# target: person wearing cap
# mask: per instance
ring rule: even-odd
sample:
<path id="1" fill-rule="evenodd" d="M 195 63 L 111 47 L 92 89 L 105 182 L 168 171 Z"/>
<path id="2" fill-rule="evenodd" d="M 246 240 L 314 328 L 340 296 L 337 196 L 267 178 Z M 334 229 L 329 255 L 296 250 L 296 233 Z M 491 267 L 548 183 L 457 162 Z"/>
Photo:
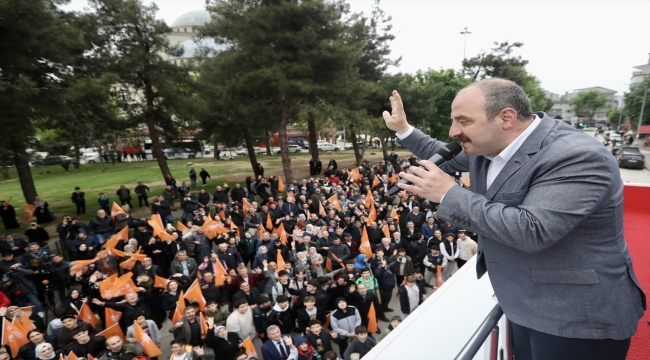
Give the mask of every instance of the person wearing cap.
<path id="1" fill-rule="evenodd" d="M 337 308 L 330 316 L 330 324 L 333 330 L 337 333 L 337 337 L 332 340 L 339 346 L 339 350 L 341 354 L 344 354 L 348 346 L 348 338 L 352 337 L 356 337 L 355 328 L 361 325 L 362 320 L 358 310 L 353 306 L 349 306 L 343 297 L 338 297 L 335 301 Z"/>
<path id="2" fill-rule="evenodd" d="M 299 335 L 294 340 L 295 348 L 292 348 L 288 359 L 293 360 L 310 360 L 317 359 L 321 356 L 319 354 L 310 342 L 304 337 Z"/>
<path id="3" fill-rule="evenodd" d="M 94 358 L 103 353 L 105 341 L 103 337 L 94 336 L 90 336 L 88 331 L 85 327 L 79 326 L 72 331 L 74 341 L 64 348 L 62 349 L 64 354 L 68 355 L 72 352 L 79 357 L 83 357 L 88 358 L 91 354 Z"/>

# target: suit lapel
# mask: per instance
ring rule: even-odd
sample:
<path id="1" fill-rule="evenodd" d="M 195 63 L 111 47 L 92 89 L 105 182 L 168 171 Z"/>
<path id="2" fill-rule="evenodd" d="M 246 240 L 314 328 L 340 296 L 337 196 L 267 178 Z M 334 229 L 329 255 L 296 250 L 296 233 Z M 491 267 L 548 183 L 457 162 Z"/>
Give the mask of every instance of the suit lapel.
<path id="1" fill-rule="evenodd" d="M 493 199 L 506 181 L 522 167 L 527 162 L 531 159 L 530 155 L 537 153 L 540 149 L 543 141 L 551 130 L 555 124 L 555 120 L 551 119 L 543 113 L 535 113 L 541 118 L 541 122 L 533 132 L 532 132 L 515 153 L 494 180 L 489 189 L 484 192 L 484 196 L 489 200 Z M 486 175 L 482 177 L 484 187 L 486 184 L 487 171 L 490 162 L 486 159 L 488 166 L 482 167 Z"/>

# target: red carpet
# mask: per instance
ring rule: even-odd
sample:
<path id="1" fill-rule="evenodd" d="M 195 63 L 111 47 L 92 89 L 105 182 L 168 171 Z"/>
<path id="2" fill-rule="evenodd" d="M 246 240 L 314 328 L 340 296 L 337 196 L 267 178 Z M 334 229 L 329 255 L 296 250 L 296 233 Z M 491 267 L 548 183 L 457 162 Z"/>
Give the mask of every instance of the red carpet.
<path id="1" fill-rule="evenodd" d="M 625 200 L 624 215 L 624 229 L 629 251 L 633 260 L 634 271 L 650 302 L 650 187 L 634 186 L 625 186 L 624 195 Z M 650 325 L 647 323 L 650 318 L 650 308 L 639 322 L 638 327 L 638 331 L 632 339 L 630 348 L 627 359 L 632 360 L 645 360 L 650 359 Z"/>

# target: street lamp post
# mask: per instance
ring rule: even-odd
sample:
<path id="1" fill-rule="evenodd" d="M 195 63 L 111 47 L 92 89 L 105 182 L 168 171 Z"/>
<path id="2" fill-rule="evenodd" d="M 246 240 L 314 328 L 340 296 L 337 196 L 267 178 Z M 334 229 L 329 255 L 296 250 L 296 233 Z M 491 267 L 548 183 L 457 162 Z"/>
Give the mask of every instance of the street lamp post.
<path id="1" fill-rule="evenodd" d="M 641 138 L 640 137 L 640 129 L 642 122 L 644 111 L 646 99 L 646 96 L 650 87 L 646 87 L 643 98 L 641 110 L 639 118 L 639 121 L 637 129 L 637 139 Z"/>
<path id="2" fill-rule="evenodd" d="M 466 38 L 468 34 L 471 34 L 471 32 L 469 32 L 467 27 L 464 27 L 464 31 L 460 32 L 460 34 L 464 35 L 464 56 L 463 58 L 465 61 L 466 57 Z"/>

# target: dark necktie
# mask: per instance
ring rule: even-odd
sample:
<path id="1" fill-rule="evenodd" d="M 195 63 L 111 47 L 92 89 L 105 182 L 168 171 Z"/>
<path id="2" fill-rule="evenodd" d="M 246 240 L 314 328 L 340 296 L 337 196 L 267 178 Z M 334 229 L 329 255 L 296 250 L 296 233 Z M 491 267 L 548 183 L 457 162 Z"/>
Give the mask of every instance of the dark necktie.
<path id="1" fill-rule="evenodd" d="M 281 355 L 283 360 L 287 360 L 287 355 L 284 347 L 281 341 L 278 341 L 277 343 L 280 349 Z"/>

